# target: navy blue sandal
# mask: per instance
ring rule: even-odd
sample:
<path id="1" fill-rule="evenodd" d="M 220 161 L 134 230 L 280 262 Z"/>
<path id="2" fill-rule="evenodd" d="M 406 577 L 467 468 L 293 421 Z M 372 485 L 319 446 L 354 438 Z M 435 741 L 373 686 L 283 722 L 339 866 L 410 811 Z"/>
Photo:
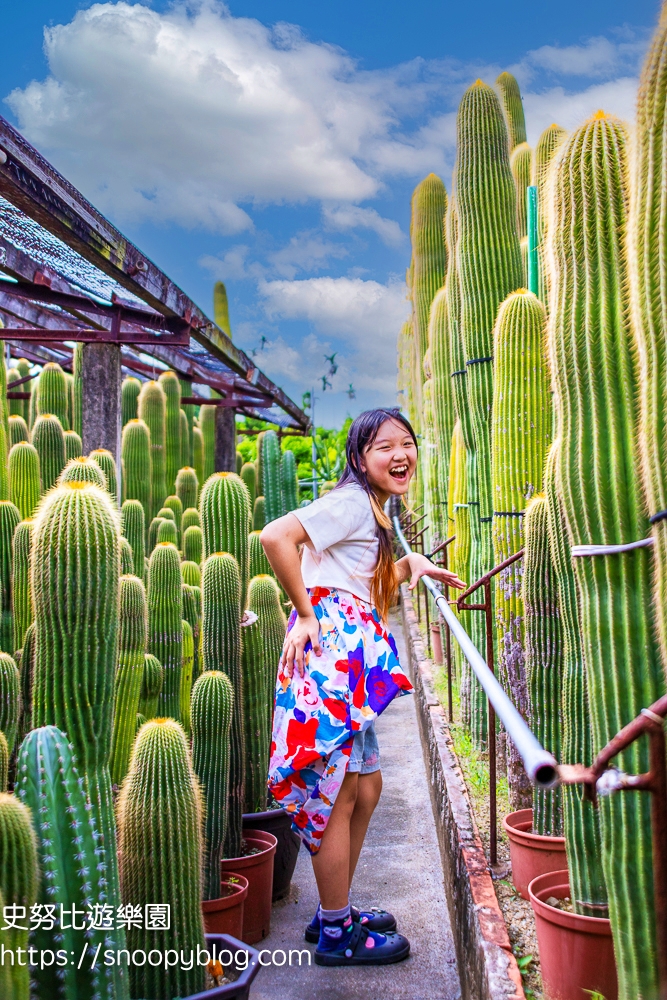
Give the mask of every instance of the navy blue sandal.
<path id="1" fill-rule="evenodd" d="M 395 917 L 388 911 L 375 907 L 366 910 L 360 910 L 352 905 L 351 914 L 354 922 L 360 922 L 367 930 L 382 933 L 394 931 L 397 925 Z M 317 943 L 319 939 L 320 928 L 319 907 L 315 915 L 305 930 L 305 940 L 310 943 Z"/>
<path id="2" fill-rule="evenodd" d="M 403 935 L 396 933 L 386 933 L 384 943 L 377 943 L 372 947 L 367 947 L 366 943 L 370 933 L 366 925 L 359 922 L 354 922 L 352 931 L 344 945 L 337 949 L 315 950 L 314 959 L 316 964 L 326 966 L 386 965 L 402 961 L 410 955 L 410 943 Z"/>

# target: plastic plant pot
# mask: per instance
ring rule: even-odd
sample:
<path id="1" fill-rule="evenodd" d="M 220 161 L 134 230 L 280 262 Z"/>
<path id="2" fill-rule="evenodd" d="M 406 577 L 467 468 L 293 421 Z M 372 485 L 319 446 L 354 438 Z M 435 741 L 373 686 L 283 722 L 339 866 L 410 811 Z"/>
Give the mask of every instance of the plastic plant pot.
<path id="1" fill-rule="evenodd" d="M 259 952 L 233 936 L 226 934 L 206 934 L 207 947 L 211 955 L 222 956 L 227 963 L 228 953 L 231 958 L 231 964 L 226 964 L 225 969 L 228 975 L 234 977 L 234 981 L 190 996 L 183 1000 L 218 1000 L 236 998 L 236 1000 L 248 1000 L 251 985 L 260 970 Z"/>
<path id="2" fill-rule="evenodd" d="M 300 838 L 293 832 L 290 815 L 280 808 L 254 813 L 243 814 L 243 825 L 245 829 L 265 831 L 274 835 L 277 840 L 277 847 L 274 859 L 274 867 L 272 897 L 274 902 L 285 897 L 289 892 L 291 880 L 294 872 L 300 846 Z"/>
<path id="3" fill-rule="evenodd" d="M 249 849 L 255 849 L 257 853 L 247 854 L 237 858 L 225 859 L 221 862 L 221 877 L 223 881 L 229 873 L 241 874 L 248 880 L 248 891 L 244 904 L 244 914 L 242 940 L 250 944 L 257 943 L 267 936 L 270 930 L 274 857 L 276 852 L 277 840 L 272 834 L 257 830 L 244 828 L 243 837 Z"/>
<path id="4" fill-rule="evenodd" d="M 243 930 L 244 904 L 248 893 L 248 881 L 244 876 L 227 872 L 221 883 L 221 896 L 216 899 L 203 901 L 202 908 L 205 930 L 207 934 L 229 934 L 236 938 L 241 938 Z"/>
<path id="5" fill-rule="evenodd" d="M 524 809 L 508 814 L 503 820 L 503 826 L 509 838 L 512 869 L 512 879 L 515 889 L 527 901 L 529 883 L 539 875 L 568 868 L 564 837 L 550 837 L 532 833 L 533 817 L 533 809 Z"/>

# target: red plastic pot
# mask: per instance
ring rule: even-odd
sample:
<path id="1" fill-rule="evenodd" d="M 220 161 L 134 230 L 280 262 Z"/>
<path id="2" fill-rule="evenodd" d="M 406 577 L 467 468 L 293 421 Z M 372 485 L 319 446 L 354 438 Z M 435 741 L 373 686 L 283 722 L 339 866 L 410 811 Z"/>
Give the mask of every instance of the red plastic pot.
<path id="1" fill-rule="evenodd" d="M 220 898 L 202 901 L 202 908 L 205 930 L 207 934 L 229 934 L 236 938 L 242 938 L 244 913 L 244 905 L 248 892 L 248 881 L 244 876 L 227 872 L 221 883 L 221 893 Z"/>
<path id="2" fill-rule="evenodd" d="M 258 852 L 237 858 L 225 859 L 221 862 L 221 876 L 223 880 L 228 873 L 242 873 L 248 882 L 248 891 L 244 904 L 244 910 L 242 940 L 251 945 L 260 941 L 267 936 L 270 929 L 274 857 L 278 840 L 271 834 L 263 831 L 243 829 L 243 837 L 249 848 L 259 848 Z"/>
<path id="3" fill-rule="evenodd" d="M 604 918 L 583 916 L 557 909 L 543 901 L 552 896 L 560 900 L 570 895 L 569 874 L 567 869 L 540 875 L 530 882 L 529 895 L 535 918 L 544 996 L 546 1000 L 590 1000 L 590 992 L 598 992 L 607 1000 L 617 1000 L 618 989 L 610 921 Z"/>
<path id="4" fill-rule="evenodd" d="M 512 879 L 515 889 L 524 899 L 528 899 L 528 887 L 530 882 L 539 875 L 568 868 L 565 844 L 565 838 L 543 836 L 532 833 L 533 817 L 533 809 L 524 809 L 508 814 L 503 820 L 503 826 L 509 838 L 512 869 Z"/>

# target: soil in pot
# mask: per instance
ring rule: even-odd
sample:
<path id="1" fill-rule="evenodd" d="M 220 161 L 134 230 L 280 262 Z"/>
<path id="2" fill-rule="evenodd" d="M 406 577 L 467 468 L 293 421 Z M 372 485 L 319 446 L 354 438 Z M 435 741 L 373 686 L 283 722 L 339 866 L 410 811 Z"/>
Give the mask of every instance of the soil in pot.
<path id="1" fill-rule="evenodd" d="M 248 881 L 244 876 L 229 872 L 223 876 L 221 883 L 221 890 L 220 897 L 216 899 L 203 901 L 202 909 L 206 934 L 229 934 L 237 938 L 242 938 L 245 900 L 248 893 Z"/>
<path id="2" fill-rule="evenodd" d="M 243 815 L 243 826 L 247 829 L 260 830 L 273 834 L 277 840 L 277 845 L 274 863 L 272 898 L 274 902 L 285 897 L 289 892 L 291 881 L 296 864 L 301 839 L 292 831 L 290 815 L 279 807 L 256 813 L 247 813 Z"/>
<path id="3" fill-rule="evenodd" d="M 524 899 L 528 899 L 528 887 L 530 882 L 539 875 L 568 868 L 564 837 L 549 837 L 532 833 L 533 809 L 523 809 L 509 814 L 503 820 L 503 826 L 509 838 L 512 869 L 512 880 L 516 889 Z"/>
<path id="4" fill-rule="evenodd" d="M 223 882 L 230 873 L 242 874 L 248 880 L 248 891 L 244 904 L 243 931 L 241 937 L 244 942 L 251 944 L 261 941 L 270 932 L 274 857 L 276 852 L 277 840 L 273 834 L 262 831 L 243 828 L 244 852 L 239 858 L 224 859 L 221 863 L 221 877 Z"/>
<path id="5" fill-rule="evenodd" d="M 604 918 L 583 916 L 547 903 L 546 900 L 566 900 L 570 894 L 568 870 L 561 870 L 539 875 L 530 882 L 529 895 L 535 917 L 544 996 L 545 1000 L 590 1000 L 591 994 L 599 993 L 607 1000 L 617 1000 L 618 990 L 610 921 Z"/>

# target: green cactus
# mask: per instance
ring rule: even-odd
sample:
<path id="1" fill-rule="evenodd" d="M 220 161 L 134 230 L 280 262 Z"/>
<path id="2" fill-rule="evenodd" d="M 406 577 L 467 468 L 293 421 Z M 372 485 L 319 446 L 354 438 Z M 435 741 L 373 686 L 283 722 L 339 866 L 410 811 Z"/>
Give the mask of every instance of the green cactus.
<path id="1" fill-rule="evenodd" d="M 411 206 L 411 236 L 414 269 L 412 286 L 413 300 L 414 331 L 417 352 L 416 359 L 417 378 L 415 388 L 421 385 L 423 374 L 423 359 L 429 345 L 428 334 L 430 309 L 434 296 L 444 283 L 447 262 L 443 232 L 444 220 L 447 209 L 447 196 L 444 184 L 440 178 L 431 172 L 413 191 Z"/>
<path id="2" fill-rule="evenodd" d="M 13 399 L 7 399 L 8 416 L 10 417 L 14 415 L 23 416 L 23 400 Z M 12 383 L 17 381 L 21 378 L 18 369 L 12 367 L 7 370 L 6 375 L 6 380 L 7 386 Z"/>
<path id="3" fill-rule="evenodd" d="M 16 793 L 21 802 L 30 809 L 41 873 L 37 900 L 42 906 L 55 904 L 57 913 L 71 913 L 74 906 L 79 913 L 92 911 L 96 903 L 107 898 L 106 867 L 100 860 L 103 855 L 100 835 L 66 735 L 53 725 L 30 731 L 20 749 L 18 759 L 18 777 Z M 38 996 L 58 1000 L 110 1000 L 128 996 L 128 972 L 122 964 L 112 970 L 99 961 L 92 969 L 92 960 L 106 944 L 107 932 L 100 929 L 74 929 L 66 919 L 55 933 L 40 927 L 31 936 L 31 944 L 40 955 L 55 950 L 55 939 L 66 954 L 78 956 L 76 961 L 61 967 L 37 964 L 32 971 Z M 78 959 L 87 952 L 86 960 L 80 963 Z"/>
<path id="4" fill-rule="evenodd" d="M 176 515 L 173 509 L 169 507 L 163 507 L 158 512 L 156 516 L 163 519 L 171 521 L 176 526 Z"/>
<path id="5" fill-rule="evenodd" d="M 66 372 L 65 376 L 67 392 L 67 415 L 69 424 L 71 429 L 74 416 L 74 390 L 75 384 L 73 375 Z"/>
<path id="6" fill-rule="evenodd" d="M 203 452 L 203 463 L 202 476 L 198 478 L 202 487 L 215 470 L 215 445 L 216 435 L 215 431 L 216 415 L 217 406 L 204 404 L 200 406 L 199 417 L 199 428 L 202 436 Z"/>
<path id="7" fill-rule="evenodd" d="M 261 531 L 252 531 L 249 536 L 248 540 L 249 560 L 249 577 L 252 578 L 261 574 L 274 576 L 273 570 L 267 558 L 260 540 Z"/>
<path id="8" fill-rule="evenodd" d="M 165 467 L 166 493 L 171 493 L 174 489 L 176 477 L 181 464 L 181 443 L 180 398 L 181 393 L 179 380 L 174 372 L 166 371 L 161 374 L 158 381 L 164 392 L 166 403 L 165 430 Z"/>
<path id="9" fill-rule="evenodd" d="M 16 367 L 17 367 L 20 377 L 24 378 L 29 375 L 33 366 L 28 360 L 23 358 L 18 360 Z M 22 401 L 22 414 L 27 427 L 28 425 L 30 404 L 28 399 Z M 22 391 L 28 393 L 32 396 L 32 390 L 33 378 L 23 383 L 21 387 Z"/>
<path id="10" fill-rule="evenodd" d="M 166 398 L 160 382 L 150 381 L 143 384 L 138 403 L 139 419 L 147 425 L 150 435 L 151 473 L 150 490 L 151 500 L 150 515 L 147 510 L 147 516 L 154 516 L 161 506 L 168 493 L 165 471 L 165 444 Z M 146 477 L 146 466 L 136 471 Z"/>
<path id="11" fill-rule="evenodd" d="M 255 496 L 261 494 L 264 474 L 263 469 L 263 441 L 265 433 L 266 432 L 262 431 L 257 434 L 256 441 L 256 459 L 255 463 L 256 471 L 256 487 Z"/>
<path id="12" fill-rule="evenodd" d="M 10 449 L 16 444 L 23 441 L 27 442 L 30 438 L 26 420 L 20 415 L 10 415 L 8 419 L 8 426 L 9 430 L 8 445 Z"/>
<path id="13" fill-rule="evenodd" d="M 148 546 L 147 553 L 149 557 L 157 543 L 158 533 L 160 526 L 166 519 L 160 517 L 156 517 L 150 522 L 148 533 Z"/>
<path id="14" fill-rule="evenodd" d="M 147 653 L 144 657 L 144 665 L 139 706 L 139 713 L 148 721 L 157 715 L 158 702 L 164 682 L 164 669 L 156 656 Z"/>
<path id="15" fill-rule="evenodd" d="M 457 419 L 452 435 L 450 454 L 448 489 L 448 537 L 455 536 L 455 540 L 448 549 L 450 569 L 465 581 L 468 577 L 470 558 L 470 533 L 468 495 L 468 456 L 460 420 Z M 457 668 L 462 721 L 469 730 L 474 730 L 472 722 L 473 706 L 470 695 L 475 693 L 471 686 L 473 678 L 470 668 L 457 643 L 452 643 Z M 471 633 L 470 618 L 471 612 L 461 611 L 459 616 L 467 632 Z"/>
<path id="16" fill-rule="evenodd" d="M 0 730 L 0 793 L 7 792 L 8 788 L 10 754 L 6 737 Z M 0 977 L 0 985 L 2 985 L 2 980 Z"/>
<path id="17" fill-rule="evenodd" d="M 137 418 L 138 412 L 138 398 L 141 391 L 142 385 L 140 380 L 132 376 L 128 376 L 123 381 L 121 387 L 121 418 L 123 427 L 131 420 Z"/>
<path id="18" fill-rule="evenodd" d="M 279 441 L 275 431 L 266 431 L 263 436 L 262 445 L 262 473 L 263 477 L 262 492 L 265 498 L 265 514 L 267 523 L 282 516 L 284 512 L 281 478 L 281 454 Z"/>
<path id="19" fill-rule="evenodd" d="M 144 421 L 131 419 L 123 428 L 121 450 L 122 482 L 122 492 L 123 500 L 139 500 L 144 509 L 146 521 L 151 517 L 152 505 L 151 493 L 152 475 L 151 442 L 150 431 Z"/>
<path id="20" fill-rule="evenodd" d="M 0 729 L 6 737 L 10 755 L 14 749 L 18 731 L 19 719 L 21 708 L 21 690 L 19 670 L 13 657 L 4 652 L 0 652 Z"/>
<path id="21" fill-rule="evenodd" d="M 11 594 L 12 594 L 13 632 L 13 644 L 16 649 L 22 649 L 26 632 L 34 617 L 29 576 L 29 564 L 34 520 L 30 518 L 22 521 L 15 528 L 12 542 L 13 550 Z"/>
<path id="22" fill-rule="evenodd" d="M 201 589 L 199 585 L 190 585 L 184 582 L 182 587 L 183 603 L 183 616 L 190 626 L 193 638 L 193 655 L 192 682 L 196 681 L 201 672 L 200 640 L 201 634 L 201 620 L 202 610 Z"/>
<path id="23" fill-rule="evenodd" d="M 201 487 L 204 481 L 204 445 L 202 432 L 199 426 L 194 426 L 192 434 L 193 440 L 193 454 L 192 461 L 197 477 L 198 482 Z"/>
<path id="24" fill-rule="evenodd" d="M 69 402 L 69 391 L 64 371 L 58 363 L 48 362 L 43 368 L 40 374 L 37 387 L 36 412 L 38 416 L 50 414 L 55 415 L 59 420 L 64 430 L 70 430 L 70 423 L 68 418 Z"/>
<path id="25" fill-rule="evenodd" d="M 187 735 L 190 736 L 191 730 L 191 708 L 190 701 L 193 682 L 194 640 L 192 627 L 184 617 L 182 624 L 183 641 L 182 646 L 182 665 L 180 695 L 180 708 L 182 724 Z"/>
<path id="26" fill-rule="evenodd" d="M 252 519 L 252 531 L 261 531 L 266 526 L 265 499 L 263 496 L 259 496 L 254 500 Z"/>
<path id="27" fill-rule="evenodd" d="M 424 508 L 423 512 L 426 516 L 427 529 L 423 537 L 427 549 L 432 547 L 436 540 L 442 540 L 442 509 L 440 504 L 437 479 L 439 457 L 437 453 L 433 415 L 432 378 L 428 377 L 422 384 L 421 392 L 422 404 L 421 427 L 421 439 L 418 460 L 418 474 L 422 481 Z M 425 366 L 430 371 L 430 347 L 425 356 Z"/>
<path id="28" fill-rule="evenodd" d="M 119 504 L 117 481 L 117 470 L 115 460 L 111 452 L 105 449 L 100 449 L 92 450 L 88 458 L 97 464 L 104 474 L 106 480 L 108 492 L 115 504 Z"/>
<path id="29" fill-rule="evenodd" d="M 37 902 L 38 884 L 38 862 L 36 841 L 29 809 L 14 794 L 2 793 L 0 797 L 0 889 L 5 905 L 23 907 L 28 919 L 33 905 Z M 30 973 L 27 959 L 28 935 L 26 920 L 18 920 L 17 924 L 27 929 L 21 930 L 16 927 L 2 931 L 3 946 L 13 952 L 12 959 L 6 959 L 10 969 L 8 977 L 10 982 L 9 1000 L 30 1000 Z M 23 949 L 23 963 L 19 963 L 18 949 Z"/>
<path id="30" fill-rule="evenodd" d="M 537 202 L 538 286 L 538 295 L 548 309 L 549 293 L 549 269 L 546 259 L 547 195 L 547 178 L 550 164 L 554 158 L 559 147 L 567 135 L 566 131 L 556 124 L 552 124 L 542 132 L 535 147 L 533 161 L 531 182 L 537 189 L 536 197 Z"/>
<path id="31" fill-rule="evenodd" d="M 183 557 L 185 561 L 201 564 L 203 556 L 203 536 L 201 528 L 196 525 L 192 525 L 183 532 Z"/>
<path id="32" fill-rule="evenodd" d="M 299 490 L 296 461 L 293 452 L 289 449 L 285 449 L 282 454 L 281 469 L 283 504 L 282 503 L 284 514 L 297 509 L 299 502 Z M 251 508 L 254 501 L 254 495 L 250 495 Z"/>
<path id="33" fill-rule="evenodd" d="M 518 83 L 515 77 L 507 72 L 503 72 L 496 80 L 496 86 L 500 95 L 507 126 L 510 153 L 519 145 L 526 142 L 526 130 L 523 103 Z"/>
<path id="34" fill-rule="evenodd" d="M 180 430 L 180 452 L 179 469 L 189 467 L 191 462 L 190 427 L 185 410 L 181 407 L 179 412 Z"/>
<path id="35" fill-rule="evenodd" d="M 72 429 L 81 437 L 83 432 L 82 423 L 82 399 L 83 377 L 82 365 L 83 361 L 83 343 L 75 343 L 72 358 L 73 381 L 72 400 Z M 36 393 L 32 393 L 31 398 L 31 403 L 33 397 Z"/>
<path id="36" fill-rule="evenodd" d="M 510 164 L 516 187 L 516 207 L 517 229 L 520 241 L 527 237 L 527 222 L 526 189 L 531 184 L 532 162 L 533 151 L 527 142 L 524 142 L 514 148 L 511 155 Z"/>
<path id="37" fill-rule="evenodd" d="M 129 951 L 162 952 L 170 946 L 189 954 L 205 947 L 201 908 L 202 828 L 202 809 L 201 794 L 192 767 L 186 737 L 181 726 L 171 718 L 146 722 L 137 735 L 128 776 L 123 786 L 118 804 L 119 843 L 121 862 L 122 902 L 143 908 L 147 904 L 161 903 L 170 906 L 170 931 L 130 928 L 127 935 Z M 180 962 L 174 967 L 130 964 L 131 996 L 163 1000 L 200 993 L 205 987 L 205 968 L 194 960 L 189 971 Z"/>
<path id="38" fill-rule="evenodd" d="M 430 402 L 432 414 L 433 452 L 435 463 L 438 511 L 443 510 L 440 501 L 447 493 L 447 479 L 453 428 L 456 417 L 453 394 L 453 379 L 451 375 L 449 301 L 449 292 L 446 284 L 435 295 L 431 307 L 429 321 L 429 350 L 432 374 L 432 383 L 430 387 Z M 442 534 L 446 533 L 443 529 L 442 516 L 437 516 L 437 526 Z M 448 266 L 448 275 L 452 273 L 451 261 Z"/>
<path id="39" fill-rule="evenodd" d="M 121 508 L 121 530 L 123 535 L 128 541 L 131 547 L 133 555 L 133 574 L 143 580 L 145 573 L 144 561 L 145 557 L 145 513 L 142 503 L 135 499 L 129 499 L 124 502 Z"/>
<path id="40" fill-rule="evenodd" d="M 12 587 L 13 538 L 15 529 L 21 519 L 19 511 L 14 504 L 3 499 L 0 503 L 0 650 L 12 654 L 14 650 L 12 603 Z"/>
<path id="41" fill-rule="evenodd" d="M 557 490 L 556 473 L 560 443 L 557 438 L 549 452 L 545 472 L 545 489 L 548 507 L 548 524 L 550 551 L 558 588 L 558 603 L 562 626 L 562 710 L 561 759 L 566 763 L 580 763 L 590 767 L 593 757 L 585 665 L 582 646 L 580 600 L 561 499 Z M 602 865 L 602 851 L 598 810 L 583 801 L 580 789 L 575 786 L 562 786 L 561 791 L 564 830 L 570 875 L 571 895 L 575 912 L 590 916 L 606 915 L 607 896 Z"/>
<path id="42" fill-rule="evenodd" d="M 17 508 L 23 519 L 32 517 L 41 499 L 41 487 L 39 457 L 38 453 L 34 446 L 24 440 L 12 446 L 9 455 L 8 469 L 9 475 L 9 496 L 11 501 Z"/>
<path id="43" fill-rule="evenodd" d="M 242 466 L 240 474 L 241 478 L 245 484 L 250 497 L 251 507 L 254 503 L 256 494 L 256 470 L 254 462 L 247 462 Z"/>
<path id="44" fill-rule="evenodd" d="M 234 705 L 230 735 L 230 747 L 229 818 L 225 848 L 225 857 L 238 857 L 241 849 L 242 816 L 244 799 L 245 759 L 243 700 L 243 685 L 241 667 L 241 643 L 240 624 L 242 611 L 241 596 L 241 580 L 237 560 L 227 552 L 219 552 L 208 557 L 204 564 L 202 583 L 202 635 L 203 671 L 221 670 L 229 677 L 234 693 Z"/>
<path id="45" fill-rule="evenodd" d="M 151 554 L 148 589 L 149 651 L 158 658 L 164 669 L 164 681 L 158 703 L 158 713 L 180 721 L 180 681 L 182 665 L 182 603 L 180 559 L 176 546 L 168 542 L 158 543 Z"/>
<path id="46" fill-rule="evenodd" d="M 200 513 L 202 522 L 204 558 L 214 553 L 229 552 L 237 559 L 241 581 L 241 602 L 245 601 L 248 578 L 248 540 L 250 516 L 250 510 L 248 493 L 241 479 L 234 473 L 221 472 L 216 474 L 208 480 L 201 492 L 200 501 Z"/>
<path id="47" fill-rule="evenodd" d="M 192 508 L 197 509 L 199 486 L 195 469 L 187 466 L 179 469 L 176 479 L 176 493 L 182 505 L 181 510 L 184 511 Z"/>
<path id="48" fill-rule="evenodd" d="M 83 455 L 83 449 L 81 437 L 74 430 L 64 431 L 65 451 L 65 455 L 66 461 L 70 461 L 73 458 L 79 457 Z"/>
<path id="49" fill-rule="evenodd" d="M 126 537 L 121 537 L 120 542 L 121 572 L 122 575 L 134 575 L 134 559 L 131 545 Z"/>
<path id="50" fill-rule="evenodd" d="M 214 297 L 213 301 L 214 309 L 214 320 L 217 326 L 231 339 L 231 330 L 229 317 L 228 298 L 225 286 L 222 281 L 217 281 L 214 286 Z"/>
<path id="51" fill-rule="evenodd" d="M 136 716 L 138 711 L 144 671 L 144 657 L 146 648 L 148 624 L 146 594 L 142 580 L 135 575 L 124 575 L 120 577 L 118 663 L 115 677 L 114 716 L 110 763 L 111 780 L 114 785 L 120 786 L 129 768 L 130 756 L 136 730 Z"/>
<path id="52" fill-rule="evenodd" d="M 173 521 L 163 518 L 158 528 L 157 535 L 156 544 L 165 543 L 172 543 L 177 549 L 179 544 L 178 533 L 178 529 Z"/>
<path id="53" fill-rule="evenodd" d="M 201 528 L 201 520 L 198 508 L 189 507 L 184 510 L 181 522 L 181 530 L 183 535 L 189 527 L 194 526 Z"/>
<path id="54" fill-rule="evenodd" d="M 34 657 L 35 637 L 35 624 L 33 620 L 28 627 L 24 637 L 22 649 L 15 652 L 15 659 L 19 668 L 21 685 L 21 712 L 19 726 L 21 739 L 32 728 L 33 702 Z"/>
<path id="55" fill-rule="evenodd" d="M 107 482 L 106 477 L 98 464 L 91 459 L 83 456 L 70 460 L 66 465 L 58 479 L 57 484 L 60 486 L 65 483 L 76 482 L 93 484 L 102 489 L 107 490 Z"/>
<path id="56" fill-rule="evenodd" d="M 163 507 L 172 511 L 173 511 L 175 522 L 178 529 L 180 530 L 183 508 L 182 500 L 176 495 L 171 495 L 165 499 Z"/>
<path id="57" fill-rule="evenodd" d="M 554 267 L 549 332 L 560 441 L 558 477 L 571 544 L 619 544 L 644 539 L 650 530 L 639 478 L 638 427 L 638 388 L 640 381 L 630 323 L 629 284 L 625 252 L 628 190 L 627 131 L 622 123 L 600 112 L 565 139 L 550 182 L 552 196 L 547 237 Z M 619 554 L 574 559 L 581 598 L 581 621 L 594 754 L 662 693 L 665 685 L 658 648 L 652 634 L 651 569 L 648 549 L 642 548 Z M 612 795 L 600 802 L 603 859 L 621 1000 L 658 995 L 649 802 L 645 795 Z M 621 770 L 640 774 L 648 769 L 648 747 L 641 740 L 616 758 Z M 595 309 L 581 309 L 581 302 L 595 302 Z"/>
<path id="58" fill-rule="evenodd" d="M 181 573 L 183 582 L 191 586 L 195 586 L 199 587 L 201 583 L 201 568 L 198 562 L 183 560 L 181 563 Z"/>
<path id="59" fill-rule="evenodd" d="M 220 896 L 220 865 L 227 832 L 228 816 L 227 810 L 232 754 L 230 737 L 235 701 L 233 687 L 226 673 L 219 670 L 207 670 L 196 682 L 192 690 L 191 711 L 193 742 L 193 766 L 203 789 L 206 812 L 204 864 L 204 899 L 214 899 Z"/>
<path id="60" fill-rule="evenodd" d="M 55 484 L 66 463 L 65 452 L 65 442 L 63 428 L 57 416 L 49 414 L 45 414 L 37 417 L 34 423 L 31 436 L 32 443 L 39 454 L 40 464 L 40 472 L 43 492 L 48 492 Z"/>

